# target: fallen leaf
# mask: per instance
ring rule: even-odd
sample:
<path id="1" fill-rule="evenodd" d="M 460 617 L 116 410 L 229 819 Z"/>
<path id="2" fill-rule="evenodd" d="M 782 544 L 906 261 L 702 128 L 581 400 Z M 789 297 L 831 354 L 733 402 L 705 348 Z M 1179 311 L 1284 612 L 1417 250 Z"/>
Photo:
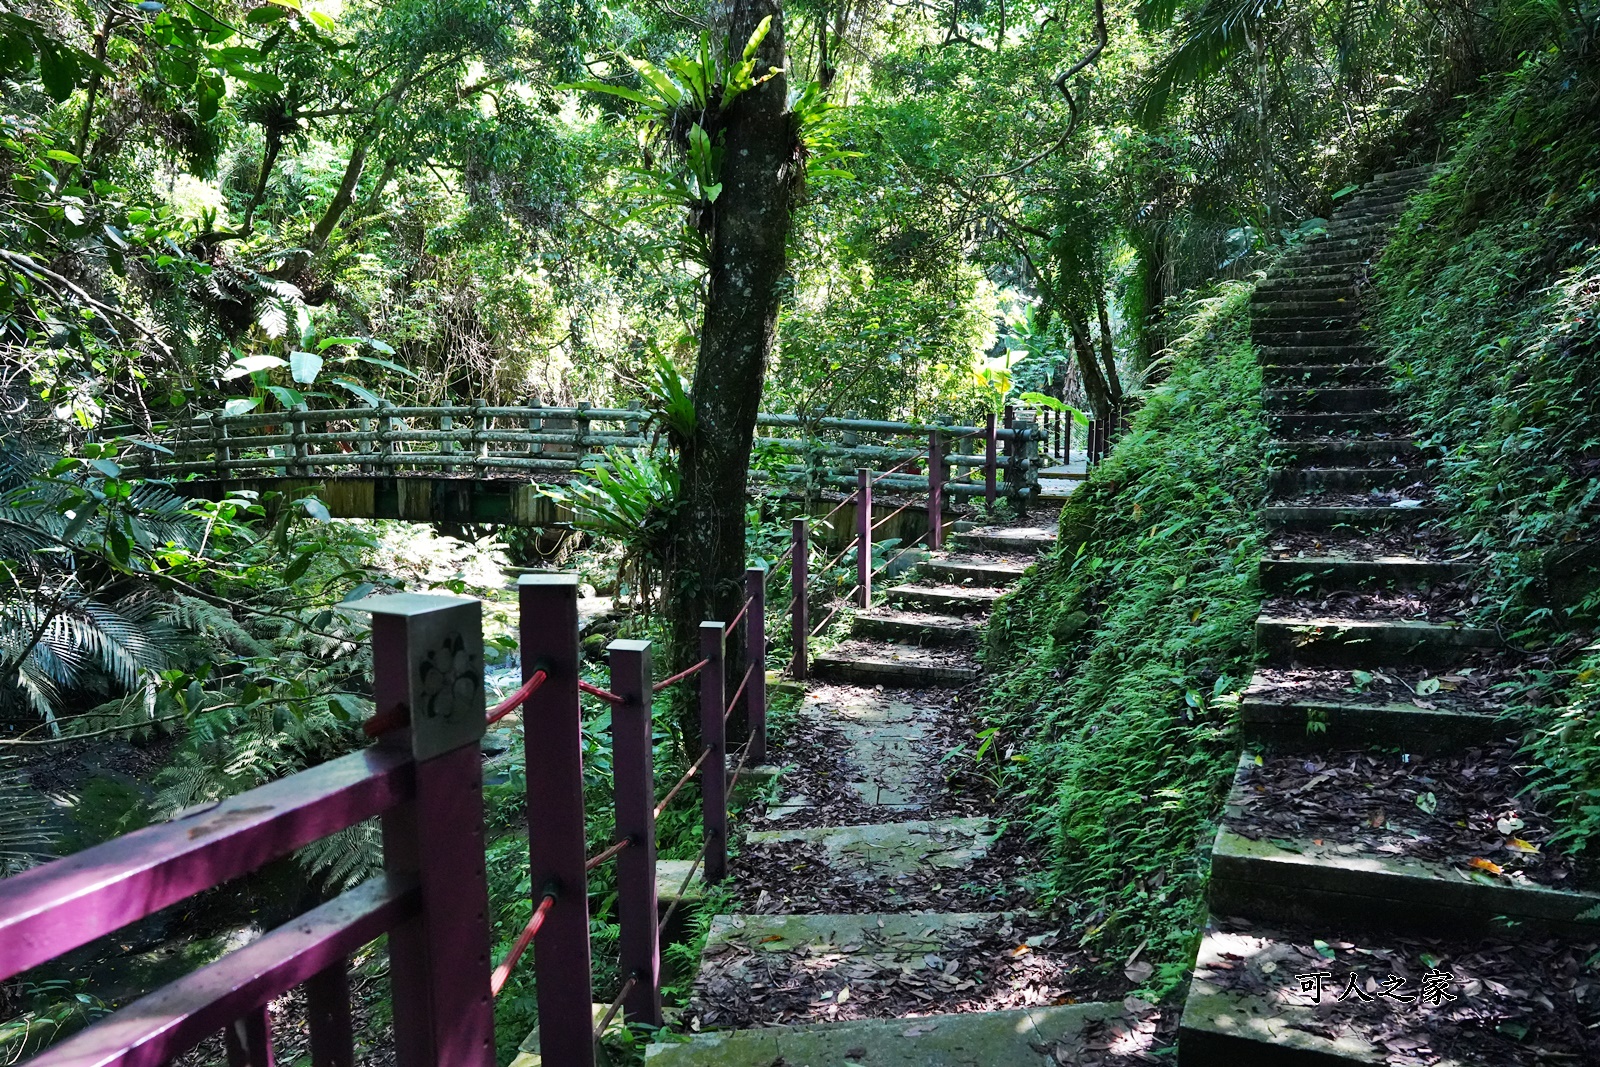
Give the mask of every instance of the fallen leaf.
<path id="1" fill-rule="evenodd" d="M 1136 984 L 1143 984 L 1152 974 L 1155 968 L 1147 961 L 1142 960 L 1124 967 L 1125 978 Z"/>
<path id="2" fill-rule="evenodd" d="M 1009 954 L 1014 958 L 1022 956 L 1033 950 L 1027 944 L 1019 944 Z"/>
<path id="3" fill-rule="evenodd" d="M 1432 791 L 1420 794 L 1416 799 L 1416 806 L 1426 813 L 1431 815 L 1436 812 L 1438 805 L 1438 799 Z"/>
<path id="4" fill-rule="evenodd" d="M 1513 816 L 1497 819 L 1496 826 L 1500 833 L 1507 836 L 1513 835 L 1519 830 L 1525 827 L 1525 821 Z"/>
<path id="5" fill-rule="evenodd" d="M 1525 853 L 1538 853 L 1540 850 L 1539 846 L 1519 837 L 1512 837 L 1507 843 L 1506 847 L 1512 850 Z"/>
<path id="6" fill-rule="evenodd" d="M 1468 866 L 1487 873 L 1498 876 L 1503 873 L 1503 868 L 1491 861 L 1480 857 L 1474 857 L 1469 861 Z"/>
<path id="7" fill-rule="evenodd" d="M 850 993 L 850 988 L 845 985 L 838 993 L 834 1003 L 843 1003 L 848 1000 Z"/>

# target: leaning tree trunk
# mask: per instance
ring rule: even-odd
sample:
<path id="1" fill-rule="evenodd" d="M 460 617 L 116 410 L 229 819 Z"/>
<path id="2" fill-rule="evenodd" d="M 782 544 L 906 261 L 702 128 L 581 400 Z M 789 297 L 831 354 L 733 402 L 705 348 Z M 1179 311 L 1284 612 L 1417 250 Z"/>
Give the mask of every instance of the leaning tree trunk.
<path id="1" fill-rule="evenodd" d="M 732 621 L 743 601 L 746 496 L 750 453 L 768 358 L 775 336 L 790 220 L 791 167 L 795 166 L 785 77 L 781 74 L 740 95 L 724 115 L 725 144 L 721 193 L 715 204 L 710 242 L 709 289 L 691 395 L 696 419 L 693 432 L 681 447 L 679 502 L 669 521 L 663 611 L 669 628 L 670 658 L 679 667 L 698 659 L 698 627 L 702 620 Z M 733 0 L 724 10 L 730 51 L 737 53 L 766 16 L 774 20 L 757 56 L 757 73 L 785 66 L 781 0 Z M 693 749 L 698 748 L 695 716 L 681 717 Z"/>

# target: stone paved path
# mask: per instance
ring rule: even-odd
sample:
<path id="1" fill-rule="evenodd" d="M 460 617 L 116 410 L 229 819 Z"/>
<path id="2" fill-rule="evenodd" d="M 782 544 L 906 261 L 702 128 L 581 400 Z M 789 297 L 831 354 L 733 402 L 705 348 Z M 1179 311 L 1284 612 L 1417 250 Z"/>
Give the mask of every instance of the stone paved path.
<path id="1" fill-rule="evenodd" d="M 1256 625 L 1262 662 L 1240 708 L 1246 746 L 1212 858 L 1211 911 L 1178 1038 L 1181 1067 L 1360 1063 L 1404 1065 L 1600 1062 L 1594 986 L 1582 982 L 1570 949 L 1592 952 L 1600 932 L 1578 920 L 1600 897 L 1562 887 L 1563 870 L 1546 862 L 1535 812 L 1512 767 L 1518 725 L 1499 721 L 1493 687 L 1517 661 L 1494 631 L 1470 627 L 1472 559 L 1431 523 L 1438 516 L 1427 459 L 1394 406 L 1391 371 L 1360 323 L 1367 271 L 1389 228 L 1429 171 L 1411 170 L 1380 176 L 1334 214 L 1327 235 L 1282 258 L 1255 292 L 1251 315 L 1277 463 L 1265 513 L 1271 541 L 1260 575 L 1269 598 Z"/>
<path id="2" fill-rule="evenodd" d="M 774 864 L 781 857 L 798 858 L 795 884 L 763 889 L 752 909 L 714 917 L 688 1016 L 706 1031 L 681 1044 L 654 1045 L 646 1057 L 653 1067 L 686 1065 L 928 1067 L 1036 1067 L 1061 1061 L 1053 1053 L 1121 1010 L 1121 1004 L 1039 1005 L 1003 1011 L 961 1011 L 985 991 L 979 955 L 1000 943 L 1013 952 L 1026 917 L 1009 912 L 896 908 L 896 896 L 915 891 L 926 895 L 991 876 L 976 873 L 995 842 L 995 827 L 983 813 L 948 813 L 943 757 L 961 740 L 949 732 L 954 690 L 979 676 L 974 650 L 980 626 L 994 600 L 1055 537 L 1052 527 L 959 530 L 952 549 L 921 563 L 915 581 L 890 590 L 884 604 L 856 617 L 849 640 L 817 660 L 791 747 L 809 747 L 802 772 L 787 776 L 778 800 L 746 839 L 741 862 Z M 864 886 L 864 909 L 847 913 L 808 910 L 811 882 Z M 965 900 L 984 886 L 962 885 Z M 852 1018 L 889 1010 L 895 1017 Z"/>

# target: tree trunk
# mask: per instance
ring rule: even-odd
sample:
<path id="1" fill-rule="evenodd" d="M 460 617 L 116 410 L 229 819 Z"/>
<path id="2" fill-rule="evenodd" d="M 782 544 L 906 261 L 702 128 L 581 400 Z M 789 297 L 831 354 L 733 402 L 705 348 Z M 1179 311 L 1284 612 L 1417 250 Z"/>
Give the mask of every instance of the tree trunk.
<path id="1" fill-rule="evenodd" d="M 723 189 L 715 204 L 710 240 L 709 289 L 691 395 L 696 417 L 694 431 L 682 445 L 680 499 L 668 523 L 663 612 L 669 627 L 671 663 L 681 668 L 697 659 L 697 629 L 702 620 L 732 621 L 742 605 L 745 561 L 745 513 L 749 459 L 768 357 L 773 344 L 785 270 L 793 160 L 793 135 L 786 107 L 786 78 L 781 74 L 739 96 L 724 115 Z M 781 0 L 733 0 L 725 12 L 730 51 L 737 54 L 764 17 L 774 20 L 757 56 L 757 73 L 785 66 Z M 692 714 L 684 714 L 684 733 L 696 751 L 698 731 Z"/>
<path id="2" fill-rule="evenodd" d="M 1113 340 L 1103 286 L 1097 282 L 1094 295 L 1100 338 L 1100 348 L 1108 399 L 1112 409 L 1119 408 L 1122 402 L 1123 391 L 1116 365 Z"/>
<path id="3" fill-rule="evenodd" d="M 1086 316 L 1074 307 L 1069 307 L 1065 313 L 1073 341 L 1076 356 L 1087 401 L 1093 415 L 1099 419 L 1110 418 L 1113 407 L 1110 389 L 1090 336 Z"/>

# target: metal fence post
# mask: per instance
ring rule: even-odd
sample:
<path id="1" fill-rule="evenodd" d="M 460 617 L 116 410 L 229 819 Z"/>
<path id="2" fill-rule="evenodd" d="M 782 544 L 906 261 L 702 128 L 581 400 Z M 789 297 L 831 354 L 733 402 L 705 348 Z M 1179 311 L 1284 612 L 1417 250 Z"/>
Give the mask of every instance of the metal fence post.
<path id="1" fill-rule="evenodd" d="M 551 890 L 557 896 L 533 944 L 541 1055 L 552 1064 L 593 1067 L 595 1060 L 590 1008 L 593 994 L 587 882 L 581 710 L 579 705 L 578 578 L 576 574 L 523 574 L 518 580 L 520 649 L 524 682 L 542 668 L 547 678 L 523 705 L 531 889 L 534 906 Z"/>
<path id="2" fill-rule="evenodd" d="M 992 512 L 996 504 L 997 492 L 997 434 L 996 415 L 992 412 L 987 414 L 985 425 L 985 500 L 987 509 Z"/>
<path id="3" fill-rule="evenodd" d="M 943 548 L 943 483 L 945 479 L 942 435 L 937 429 L 929 433 L 928 460 L 928 495 L 927 510 L 929 547 L 933 552 Z"/>
<path id="4" fill-rule="evenodd" d="M 620 972 L 624 982 L 633 979 L 636 983 L 623 1002 L 626 1020 L 661 1026 L 660 967 L 655 869 L 656 858 L 651 698 L 651 647 L 649 641 L 619 640 L 609 643 L 610 689 L 623 699 L 614 707 L 612 718 L 616 832 L 632 843 L 617 856 L 617 877 Z"/>
<path id="5" fill-rule="evenodd" d="M 705 846 L 704 879 L 708 884 L 722 881 L 727 875 L 727 757 L 726 734 L 726 629 L 721 622 L 703 621 L 699 626 L 700 656 L 708 662 L 698 676 L 701 736 L 703 745 L 710 750 L 701 773 L 703 839 Z"/>
<path id="6" fill-rule="evenodd" d="M 758 765 L 765 761 L 767 696 L 766 683 L 766 586 L 767 572 L 764 566 L 746 569 L 746 592 L 750 602 L 745 621 L 745 659 L 752 673 L 744 694 L 747 738 L 749 746 L 746 758 L 750 765 Z"/>
<path id="7" fill-rule="evenodd" d="M 809 629 L 808 583 L 809 579 L 809 542 L 807 517 L 798 517 L 792 521 L 791 567 L 791 586 L 793 605 L 791 610 L 792 650 L 791 672 L 797 681 L 808 678 L 809 664 L 808 649 Z"/>
<path id="8" fill-rule="evenodd" d="M 394 468 L 392 462 L 394 451 L 394 442 L 390 436 L 396 428 L 396 419 L 381 412 L 395 406 L 388 400 L 379 400 L 380 416 L 377 420 L 378 448 L 382 473 L 392 472 Z"/>
<path id="9" fill-rule="evenodd" d="M 372 634 L 375 712 L 379 715 L 402 713 L 410 728 L 389 731 L 379 743 L 409 746 L 415 758 L 415 799 L 382 816 L 385 869 L 389 872 L 416 876 L 421 889 L 422 913 L 395 928 L 389 937 L 396 1056 L 399 1067 L 493 1067 L 495 1056 L 490 980 L 490 941 L 486 878 L 480 740 L 486 727 L 480 601 L 416 593 L 367 598 L 356 605 L 373 613 Z"/>
<path id="10" fill-rule="evenodd" d="M 872 496 L 871 471 L 866 468 L 857 468 L 857 565 L 859 592 L 859 606 L 865 608 L 870 606 L 871 598 Z"/>

